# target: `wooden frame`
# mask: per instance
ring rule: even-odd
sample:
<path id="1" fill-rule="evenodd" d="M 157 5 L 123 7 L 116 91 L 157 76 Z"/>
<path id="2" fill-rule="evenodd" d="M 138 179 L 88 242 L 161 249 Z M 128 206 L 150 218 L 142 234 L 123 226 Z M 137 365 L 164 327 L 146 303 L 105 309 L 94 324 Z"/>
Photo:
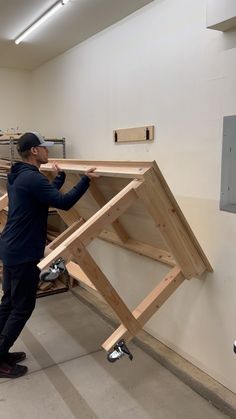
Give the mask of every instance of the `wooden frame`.
<path id="1" fill-rule="evenodd" d="M 205 271 L 211 272 L 212 268 L 186 220 L 158 167 L 156 162 L 118 162 L 84 161 L 64 159 L 58 161 L 59 166 L 66 171 L 67 175 L 64 191 L 68 190 L 88 168 L 95 166 L 100 178 L 92 181 L 89 190 L 81 200 L 85 203 L 85 212 L 81 215 L 80 208 L 80 201 L 68 212 L 58 211 L 69 228 L 47 247 L 49 254 L 38 265 L 41 270 L 46 268 L 59 257 L 63 257 L 70 275 L 74 278 L 99 292 L 116 313 L 121 322 L 120 327 L 101 345 L 107 352 L 111 351 L 116 343 L 123 339 L 127 342 L 137 334 L 151 317 L 173 293 L 184 280 L 199 276 Z M 96 238 L 101 239 L 170 266 L 169 272 L 132 312 L 127 306 L 88 252 L 86 246 Z M 146 236 L 145 243 L 129 232 L 124 222 L 124 215 L 133 216 L 131 209 L 136 205 L 141 202 L 145 210 L 145 216 L 150 215 L 153 223 L 152 234 Z M 162 240 L 163 248 L 152 243 L 148 237 L 155 233 Z M 52 169 L 52 161 L 43 167 L 44 172 L 49 176 Z M 134 231 L 138 233 L 140 225 Z"/>

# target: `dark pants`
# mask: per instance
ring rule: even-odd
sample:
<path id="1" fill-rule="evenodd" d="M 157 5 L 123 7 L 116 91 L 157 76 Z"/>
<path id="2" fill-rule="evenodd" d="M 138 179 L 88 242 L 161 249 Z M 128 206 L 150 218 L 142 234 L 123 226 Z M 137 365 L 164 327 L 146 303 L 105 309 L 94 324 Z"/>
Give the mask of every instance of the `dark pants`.
<path id="1" fill-rule="evenodd" d="M 35 307 L 37 287 L 39 280 L 39 270 L 37 266 L 38 261 L 12 266 L 3 266 L 3 295 L 0 306 L 0 360 L 3 359 L 20 334 L 25 324 L 30 317 Z"/>

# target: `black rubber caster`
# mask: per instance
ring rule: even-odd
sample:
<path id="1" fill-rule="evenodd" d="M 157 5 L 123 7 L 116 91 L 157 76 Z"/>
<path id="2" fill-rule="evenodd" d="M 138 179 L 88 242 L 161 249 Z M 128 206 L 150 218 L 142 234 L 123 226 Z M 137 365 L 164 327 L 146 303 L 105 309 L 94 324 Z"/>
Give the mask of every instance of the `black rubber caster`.
<path id="1" fill-rule="evenodd" d="M 113 363 L 115 362 L 126 354 L 129 358 L 131 361 L 133 358 L 133 356 L 126 345 L 124 340 L 119 341 L 114 347 L 114 350 L 108 353 L 107 355 L 107 359 L 109 362 Z"/>
<path id="2" fill-rule="evenodd" d="M 50 265 L 48 269 L 41 272 L 40 275 L 40 280 L 44 282 L 53 281 L 55 281 L 62 273 L 66 272 L 65 261 L 61 258 L 58 259 Z"/>

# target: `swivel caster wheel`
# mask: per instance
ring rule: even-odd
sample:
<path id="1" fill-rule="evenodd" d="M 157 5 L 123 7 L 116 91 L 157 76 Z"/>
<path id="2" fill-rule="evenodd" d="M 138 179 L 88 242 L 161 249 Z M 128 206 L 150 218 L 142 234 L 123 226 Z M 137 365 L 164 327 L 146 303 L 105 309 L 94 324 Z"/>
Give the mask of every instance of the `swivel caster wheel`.
<path id="1" fill-rule="evenodd" d="M 114 350 L 114 351 L 108 353 L 107 356 L 107 360 L 112 363 L 116 362 L 121 357 L 118 352 Z"/>
<path id="2" fill-rule="evenodd" d="M 134 359 L 133 358 L 133 356 L 126 345 L 124 340 L 119 341 L 114 347 L 114 350 L 108 353 L 107 356 L 107 360 L 112 363 L 114 363 L 115 362 L 126 354 L 127 354 L 130 360 Z"/>
<path id="3" fill-rule="evenodd" d="M 66 272 L 66 269 L 64 260 L 61 258 L 58 259 L 50 265 L 48 269 L 41 272 L 40 275 L 40 280 L 44 282 L 51 281 L 55 281 L 62 273 Z"/>

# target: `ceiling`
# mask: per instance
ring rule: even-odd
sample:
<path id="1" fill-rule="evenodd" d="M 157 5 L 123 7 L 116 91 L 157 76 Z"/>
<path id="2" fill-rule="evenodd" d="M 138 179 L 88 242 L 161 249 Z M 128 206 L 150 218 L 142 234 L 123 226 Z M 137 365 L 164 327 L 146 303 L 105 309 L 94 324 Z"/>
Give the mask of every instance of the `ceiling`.
<path id="1" fill-rule="evenodd" d="M 32 70 L 109 26 L 154 0 L 71 0 L 50 19 L 37 29 L 24 41 L 18 45 L 14 44 L 14 39 L 33 22 L 55 4 L 57 0 L 0 0 L 0 67 Z"/>

